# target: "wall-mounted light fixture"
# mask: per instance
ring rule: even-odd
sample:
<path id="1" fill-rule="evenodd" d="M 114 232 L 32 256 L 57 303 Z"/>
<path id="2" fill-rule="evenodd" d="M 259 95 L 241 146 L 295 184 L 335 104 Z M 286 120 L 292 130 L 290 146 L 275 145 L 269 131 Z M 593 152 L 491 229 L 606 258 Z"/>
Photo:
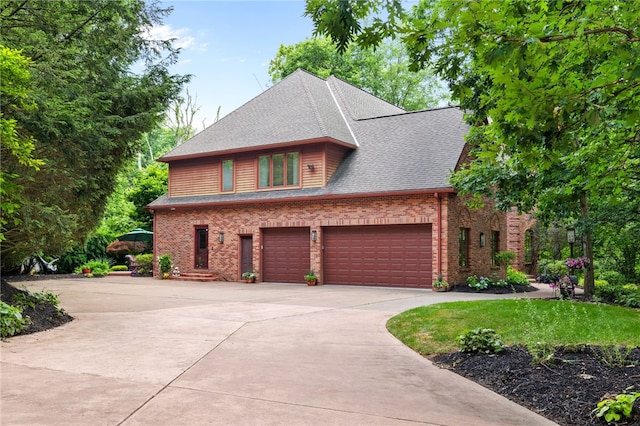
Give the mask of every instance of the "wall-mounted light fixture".
<path id="1" fill-rule="evenodd" d="M 219 232 L 218 240 L 220 243 L 224 243 L 224 232 Z"/>
<path id="2" fill-rule="evenodd" d="M 311 233 L 311 241 L 316 242 L 317 240 L 317 232 L 316 230 L 312 230 Z"/>
<path id="3" fill-rule="evenodd" d="M 482 232 L 480 232 L 480 236 L 479 241 L 480 247 L 484 247 L 486 243 L 486 238 L 484 233 Z"/>
<path id="4" fill-rule="evenodd" d="M 308 169 L 312 171 L 313 171 L 315 167 L 314 164 L 310 164 L 312 163 L 308 164 L 307 165 Z"/>

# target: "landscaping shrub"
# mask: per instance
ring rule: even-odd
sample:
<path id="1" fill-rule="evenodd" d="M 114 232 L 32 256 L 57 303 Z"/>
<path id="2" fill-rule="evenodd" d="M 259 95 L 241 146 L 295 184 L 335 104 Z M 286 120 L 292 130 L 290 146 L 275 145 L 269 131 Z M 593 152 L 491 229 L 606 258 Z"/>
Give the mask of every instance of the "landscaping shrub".
<path id="1" fill-rule="evenodd" d="M 506 287 L 510 284 L 505 280 L 498 279 L 495 275 L 492 280 L 492 278 L 482 277 L 478 278 L 478 277 L 474 275 L 467 278 L 467 282 L 469 287 L 477 291 L 485 290 L 490 287 Z"/>
<path id="2" fill-rule="evenodd" d="M 158 263 L 162 274 L 164 275 L 169 273 L 170 272 L 173 265 L 173 263 L 169 254 L 164 254 L 158 257 Z"/>
<path id="3" fill-rule="evenodd" d="M 23 317 L 21 309 L 0 301 L 0 337 L 10 337 L 22 331 L 28 324 L 28 318 Z"/>
<path id="4" fill-rule="evenodd" d="M 612 285 L 616 285 L 623 286 L 626 282 L 625 278 L 620 272 L 612 270 L 605 270 L 597 273 L 596 276 L 597 279 L 605 281 Z"/>
<path id="5" fill-rule="evenodd" d="M 136 256 L 136 262 L 138 269 L 138 275 L 152 275 L 153 271 L 153 265 L 154 255 L 150 253 L 148 254 L 142 254 Z"/>
<path id="6" fill-rule="evenodd" d="M 634 403 L 636 399 L 640 399 L 640 392 L 631 392 L 632 386 L 618 395 L 606 395 L 604 399 L 598 403 L 593 412 L 598 418 L 604 418 L 608 424 L 617 422 L 625 418 L 630 418 L 632 414 Z"/>
<path id="7" fill-rule="evenodd" d="M 110 268 L 111 271 L 128 271 L 128 266 L 126 265 L 115 265 Z"/>
<path id="8" fill-rule="evenodd" d="M 529 280 L 527 276 L 524 272 L 521 272 L 509 265 L 507 268 L 507 272 L 506 279 L 507 283 L 511 285 L 529 285 Z"/>
<path id="9" fill-rule="evenodd" d="M 17 293 L 13 295 L 13 305 L 22 311 L 28 307 L 34 308 L 37 305 L 43 303 L 47 303 L 57 308 L 58 308 L 60 301 L 57 295 L 49 292 L 35 292 L 33 293 Z"/>
<path id="10" fill-rule="evenodd" d="M 568 269 L 564 261 L 560 260 L 552 260 L 546 259 L 548 260 L 543 260 L 539 261 L 539 270 L 544 274 L 556 275 L 561 276 L 568 274 Z"/>
<path id="11" fill-rule="evenodd" d="M 605 303 L 614 304 L 634 308 L 640 308 L 640 287 L 634 284 L 618 285 L 614 285 L 609 283 L 597 282 L 595 288 L 594 300 Z"/>
<path id="12" fill-rule="evenodd" d="M 110 260 L 107 258 L 98 258 L 84 263 L 79 269 L 83 269 L 88 268 L 90 269 L 93 276 L 104 276 L 108 274 L 110 270 Z"/>
<path id="13" fill-rule="evenodd" d="M 484 353 L 500 353 L 504 348 L 504 344 L 501 339 L 501 337 L 494 329 L 484 328 L 478 328 L 467 332 L 462 335 L 458 336 L 457 340 L 461 348 L 461 352 Z"/>
<path id="14" fill-rule="evenodd" d="M 487 289 L 489 286 L 489 281 L 487 278 L 483 277 L 478 278 L 478 277 L 474 275 L 467 278 L 467 280 L 468 286 L 477 291 Z"/>

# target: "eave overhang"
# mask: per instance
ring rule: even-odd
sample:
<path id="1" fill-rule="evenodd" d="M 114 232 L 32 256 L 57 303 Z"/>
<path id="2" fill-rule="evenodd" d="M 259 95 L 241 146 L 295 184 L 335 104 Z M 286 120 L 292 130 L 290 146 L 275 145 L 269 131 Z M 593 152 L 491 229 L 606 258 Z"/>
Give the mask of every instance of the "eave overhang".
<path id="1" fill-rule="evenodd" d="M 201 197 L 179 197 L 167 199 L 171 201 L 161 205 L 153 206 L 152 203 L 144 208 L 152 212 L 157 211 L 168 211 L 192 209 L 200 209 L 246 205 L 287 203 L 298 202 L 328 201 L 350 199 L 378 197 L 403 196 L 437 194 L 456 194 L 455 189 L 448 187 L 419 190 L 392 191 L 378 192 L 370 192 L 343 194 L 325 193 L 317 195 L 287 196 L 281 197 L 226 200 L 204 201 L 191 201 L 195 198 L 203 198 Z M 179 201 L 184 199 L 184 203 Z M 224 194 L 219 197 L 225 197 Z"/>
<path id="2" fill-rule="evenodd" d="M 354 150 L 357 146 L 340 140 L 329 137 L 322 137 L 303 140 L 296 140 L 263 145 L 246 147 L 224 150 L 219 150 L 203 152 L 180 156 L 160 157 L 155 161 L 167 163 L 177 161 L 201 158 L 224 156 L 228 156 L 236 154 L 251 152 L 259 152 L 284 148 L 318 144 L 323 143 L 328 143 Z"/>

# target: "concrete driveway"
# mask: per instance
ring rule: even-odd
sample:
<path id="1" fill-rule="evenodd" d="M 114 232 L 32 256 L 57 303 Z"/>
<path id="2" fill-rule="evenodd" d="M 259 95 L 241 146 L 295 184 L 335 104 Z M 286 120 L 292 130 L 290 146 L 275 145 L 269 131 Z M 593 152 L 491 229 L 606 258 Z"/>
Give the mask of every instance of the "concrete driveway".
<path id="1" fill-rule="evenodd" d="M 21 282 L 31 291 L 48 291 L 59 295 L 64 309 L 76 318 L 71 323 L 45 332 L 11 338 L 1 343 L 1 425 L 416 425 L 548 425 L 555 424 L 454 373 L 438 368 L 402 344 L 386 331 L 385 323 L 391 316 L 413 307 L 445 301 L 497 297 L 457 293 L 435 293 L 429 290 L 280 284 L 198 283 L 125 277 Z"/>

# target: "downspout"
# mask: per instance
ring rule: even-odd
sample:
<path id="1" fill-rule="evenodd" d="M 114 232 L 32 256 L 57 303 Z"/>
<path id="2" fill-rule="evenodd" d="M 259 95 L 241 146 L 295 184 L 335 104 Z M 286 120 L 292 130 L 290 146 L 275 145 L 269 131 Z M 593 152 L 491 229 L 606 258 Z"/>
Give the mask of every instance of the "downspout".
<path id="1" fill-rule="evenodd" d="M 155 258 L 157 251 L 156 247 L 157 243 L 156 232 L 156 215 L 154 210 L 150 208 L 149 212 L 153 215 L 153 239 L 152 252 L 154 257 L 152 258 L 155 260 Z M 158 262 L 154 261 L 153 260 L 152 274 L 155 278 L 157 275 L 158 271 L 156 271 L 156 263 Z"/>
<path id="2" fill-rule="evenodd" d="M 442 201 L 441 194 L 437 192 L 433 194 L 438 201 L 437 204 L 437 215 L 438 237 L 437 235 L 438 240 L 437 261 L 437 272 L 438 278 L 442 273 Z"/>

